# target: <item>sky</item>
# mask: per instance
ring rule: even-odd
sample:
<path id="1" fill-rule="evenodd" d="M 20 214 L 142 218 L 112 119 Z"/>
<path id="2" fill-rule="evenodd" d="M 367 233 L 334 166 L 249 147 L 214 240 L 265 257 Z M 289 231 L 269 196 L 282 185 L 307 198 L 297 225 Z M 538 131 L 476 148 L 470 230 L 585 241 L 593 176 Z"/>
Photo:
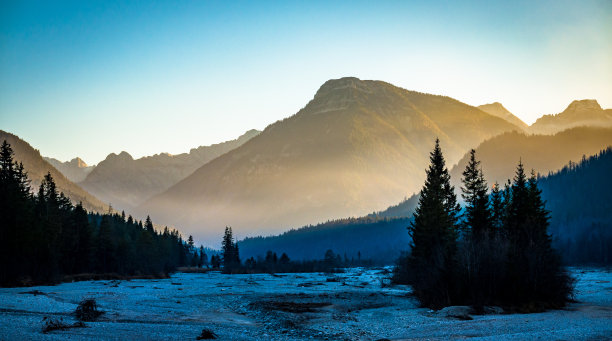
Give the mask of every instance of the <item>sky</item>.
<path id="1" fill-rule="evenodd" d="M 134 158 L 165 152 L 177 154 L 198 146 L 234 139 L 249 129 L 262 129 L 276 121 L 292 115 L 305 106 L 325 80 L 348 76 L 385 81 L 407 89 L 449 96 L 473 106 L 498 101 L 530 125 L 541 115 L 561 112 L 575 99 L 596 98 L 603 108 L 612 108 L 612 1 L 320 1 L 280 2 L 252 1 L 87 1 L 4 1 L 0 3 L 0 129 L 16 134 L 46 155 L 65 161 L 78 156 L 90 164 L 96 164 L 112 152 L 128 151 Z"/>

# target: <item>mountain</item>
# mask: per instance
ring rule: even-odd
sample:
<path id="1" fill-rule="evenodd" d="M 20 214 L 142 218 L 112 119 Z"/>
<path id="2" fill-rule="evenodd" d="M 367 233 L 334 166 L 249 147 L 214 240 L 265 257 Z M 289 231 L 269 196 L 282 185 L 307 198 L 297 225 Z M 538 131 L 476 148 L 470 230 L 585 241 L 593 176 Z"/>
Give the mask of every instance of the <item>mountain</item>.
<path id="1" fill-rule="evenodd" d="M 528 130 L 529 126 L 524 122 L 509 111 L 499 102 L 493 102 L 495 103 L 486 104 L 478 106 L 478 108 L 485 112 L 494 116 L 499 117 L 517 126 L 524 130 Z"/>
<path id="2" fill-rule="evenodd" d="M 46 174 L 50 172 L 56 183 L 58 191 L 62 192 L 75 203 L 82 202 L 84 207 L 89 211 L 106 212 L 109 208 L 97 198 L 66 178 L 62 173 L 42 158 L 39 151 L 35 149 L 17 136 L 4 131 L 0 130 L 0 143 L 5 140 L 10 144 L 14 152 L 14 159 L 19 162 L 22 162 L 30 180 L 33 190 L 36 191 L 40 185 L 41 181 Z"/>
<path id="3" fill-rule="evenodd" d="M 551 224 L 549 232 L 552 234 L 556 248 L 560 250 L 566 263 L 575 264 L 612 264 L 612 176 L 612 146 L 594 155 L 579 162 L 572 162 L 561 169 L 544 177 L 539 178 L 538 182 L 547 209 L 551 211 Z M 246 238 L 238 243 L 243 258 L 262 256 L 269 250 L 279 253 L 285 252 L 293 259 L 319 259 L 325 250 L 330 249 L 339 254 L 354 258 L 359 254 L 365 259 L 371 259 L 377 263 L 393 264 L 402 251 L 407 251 L 410 239 L 407 229 L 418 202 L 417 194 L 384 211 L 361 218 L 343 219 L 331 221 L 313 226 L 307 226 L 274 236 Z M 516 165 L 507 164 L 512 172 Z"/>
<path id="4" fill-rule="evenodd" d="M 476 149 L 476 158 L 480 160 L 485 177 L 490 186 L 497 181 L 501 187 L 508 179 L 512 179 L 519 160 L 523 162 L 528 172 L 532 169 L 541 174 L 546 174 L 557 171 L 564 167 L 569 160 L 579 160 L 586 155 L 592 155 L 612 144 L 612 128 L 579 127 L 571 129 L 552 135 L 531 135 L 515 132 L 508 132 L 492 138 L 479 145 Z M 412 215 L 418 203 L 418 193 L 417 193 L 386 209 L 369 215 L 371 217 L 385 218 L 408 217 Z M 457 194 L 460 195 L 461 178 L 469 159 L 469 151 L 461 159 L 451 170 L 451 182 L 455 187 Z"/>
<path id="5" fill-rule="evenodd" d="M 236 139 L 217 144 L 191 149 L 189 153 L 174 155 L 163 153 L 134 160 L 126 151 L 117 154 L 113 153 L 108 155 L 106 159 L 99 163 L 80 184 L 86 190 L 119 209 L 130 210 L 152 196 L 164 191 L 206 163 L 227 152 L 238 147 L 260 133 L 256 130 L 250 130 Z"/>
<path id="6" fill-rule="evenodd" d="M 279 235 L 263 237 L 250 237 L 238 242 L 241 258 L 246 259 L 252 257 L 264 256 L 269 249 L 279 254 L 285 253 L 293 260 L 312 260 L 322 258 L 326 251 L 332 249 L 336 254 L 345 255 L 350 259 L 366 259 L 371 260 L 378 264 L 391 264 L 400 256 L 401 252 L 407 250 L 410 239 L 407 229 L 412 218 L 394 218 L 384 219 L 369 217 L 345 219 L 331 221 L 313 226 L 308 226 L 288 231 Z"/>
<path id="7" fill-rule="evenodd" d="M 501 186 L 509 179 L 513 178 L 516 166 L 521 159 L 527 171 L 534 169 L 537 173 L 544 174 L 561 169 L 570 160 L 579 160 L 585 155 L 592 155 L 612 144 L 612 128 L 577 127 L 552 135 L 528 135 L 516 132 L 508 132 L 485 141 L 476 148 L 476 157 L 480 161 L 486 179 L 491 186 L 496 180 Z M 466 153 L 456 166 L 451 169 L 451 180 L 458 191 L 461 179 L 469 158 L 469 153 Z"/>
<path id="8" fill-rule="evenodd" d="M 363 81 L 356 78 L 343 78 L 328 81 L 320 87 L 312 100 L 295 115 L 270 125 L 258 136 L 236 149 L 208 163 L 163 193 L 152 198 L 139 207 L 140 212 L 152 212 L 154 220 L 179 226 L 188 233 L 201 238 L 216 238 L 224 226 L 231 225 L 239 235 L 281 231 L 292 227 L 339 217 L 359 216 L 397 202 L 407 194 L 417 191 L 422 184 L 429 151 L 433 147 L 435 138 L 439 137 L 449 164 L 456 162 L 469 149 L 484 140 L 503 132 L 521 129 L 511 123 L 451 98 L 405 90 L 381 81 Z"/>
<path id="9" fill-rule="evenodd" d="M 530 132 L 538 134 L 551 134 L 574 127 L 583 126 L 612 127 L 612 109 L 603 110 L 596 100 L 589 99 L 573 101 L 563 112 L 556 115 L 545 115 L 541 117 L 530 127 Z"/>
<path id="10" fill-rule="evenodd" d="M 612 265 L 612 175 L 612 146 L 595 155 L 584 159 L 578 163 L 572 163 L 562 169 L 546 177 L 539 179 L 538 183 L 542 193 L 542 197 L 546 202 L 546 208 L 551 211 L 551 232 L 554 238 L 555 245 L 561 249 L 565 262 L 575 264 L 601 264 Z"/>
<path id="11" fill-rule="evenodd" d="M 78 157 L 66 162 L 62 162 L 56 159 L 47 157 L 43 157 L 44 160 L 48 162 L 58 170 L 71 181 L 77 183 L 83 181 L 89 173 L 93 170 L 94 166 L 88 166 L 83 160 Z"/>

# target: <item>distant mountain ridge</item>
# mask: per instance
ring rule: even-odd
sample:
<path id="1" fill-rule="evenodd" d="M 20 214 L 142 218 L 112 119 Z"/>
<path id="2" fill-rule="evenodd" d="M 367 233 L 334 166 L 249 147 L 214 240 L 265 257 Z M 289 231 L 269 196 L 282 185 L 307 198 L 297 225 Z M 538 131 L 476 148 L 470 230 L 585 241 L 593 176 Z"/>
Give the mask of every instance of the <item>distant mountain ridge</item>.
<path id="1" fill-rule="evenodd" d="M 521 159 L 527 171 L 533 170 L 542 175 L 557 171 L 564 167 L 571 160 L 580 160 L 583 156 L 593 155 L 612 145 L 612 128 L 582 127 L 577 127 L 552 135 L 529 135 L 524 133 L 512 132 L 505 133 L 485 141 L 475 148 L 476 152 L 476 157 L 481 163 L 485 178 L 490 187 L 497 181 L 503 189 L 505 181 L 513 179 L 516 166 Z M 374 213 L 371 217 L 383 217 L 387 218 L 411 216 L 416 208 L 418 200 L 418 192 L 410 197 L 382 211 Z M 469 159 L 469 153 L 466 153 L 457 164 L 450 169 L 451 181 L 456 191 L 459 196 L 462 176 Z"/>
<path id="2" fill-rule="evenodd" d="M 448 97 L 420 93 L 399 88 L 381 81 L 364 81 L 351 77 L 328 81 L 320 87 L 312 100 L 295 115 L 270 125 L 260 135 L 234 150 L 208 163 L 163 193 L 152 198 L 139 207 L 139 211 L 152 212 L 154 220 L 175 224 L 198 237 L 216 236 L 221 226 L 232 225 L 237 234 L 281 231 L 286 228 L 339 217 L 361 215 L 378 208 L 386 207 L 419 188 L 423 180 L 428 154 L 436 137 L 440 138 L 450 164 L 456 162 L 468 149 L 486 139 L 503 132 L 521 129 L 505 120 Z"/>
<path id="3" fill-rule="evenodd" d="M 103 200 L 112 204 L 114 208 L 131 210 L 145 200 L 154 195 L 162 192 L 182 179 L 207 162 L 227 152 L 236 148 L 259 134 L 258 130 L 250 130 L 236 139 L 216 144 L 191 149 L 189 153 L 174 155 L 163 153 L 134 160 L 131 155 L 124 151 L 118 154 L 111 153 L 92 170 L 83 181 L 78 184 Z"/>
<path id="4" fill-rule="evenodd" d="M 588 262 L 611 263 L 612 249 L 609 244 L 612 239 L 612 179 L 609 175 L 612 169 L 612 147 L 604 147 L 600 150 L 586 155 L 595 155 L 588 158 L 579 157 L 573 158 L 570 166 L 565 165 L 538 180 L 547 209 L 552 211 L 551 232 L 556 245 L 562 253 L 566 261 L 583 264 Z M 262 237 L 246 238 L 238 242 L 242 254 L 246 257 L 264 256 L 267 250 L 287 253 L 292 259 L 318 259 L 323 251 L 331 248 L 334 252 L 347 255 L 349 259 L 359 255 L 379 263 L 394 264 L 401 252 L 409 250 L 410 237 L 407 230 L 418 202 L 418 193 L 383 211 L 366 217 L 334 220 L 312 226 L 306 226 L 275 235 Z M 602 128 L 574 128 L 568 134 L 585 133 L 579 131 Z M 457 166 L 451 179 L 456 182 Z M 510 171 L 514 171 L 516 166 L 509 163 Z M 591 251 L 586 245 L 594 246 Z M 545 146 L 541 152 L 547 152 Z"/>
<path id="5" fill-rule="evenodd" d="M 77 183 L 83 181 L 89 173 L 93 170 L 95 166 L 88 166 L 83 160 L 78 157 L 74 158 L 70 161 L 62 162 L 56 159 L 48 157 L 43 157 L 44 160 L 48 162 L 52 165 L 71 181 Z"/>
<path id="6" fill-rule="evenodd" d="M 50 172 L 56 183 L 59 192 L 63 192 L 75 204 L 82 202 L 84 207 L 89 211 L 104 212 L 108 211 L 108 206 L 97 198 L 66 178 L 63 174 L 48 162 L 44 160 L 39 151 L 35 149 L 26 142 L 17 136 L 13 134 L 0 130 L 0 143 L 5 140 L 10 144 L 14 152 L 14 160 L 18 162 L 22 162 L 30 180 L 34 191 L 40 186 L 41 181 L 46 174 Z"/>
<path id="7" fill-rule="evenodd" d="M 553 134 L 560 131 L 575 127 L 583 126 L 612 127 L 612 109 L 602 109 L 598 102 L 594 99 L 575 100 L 562 112 L 555 115 L 545 115 L 539 118 L 530 128 L 531 132 L 537 134 Z"/>
<path id="8" fill-rule="evenodd" d="M 493 102 L 495 103 L 486 104 L 478 106 L 478 108 L 490 114 L 501 118 L 525 130 L 529 130 L 529 126 L 519 118 L 506 109 L 502 104 L 498 102 Z"/>

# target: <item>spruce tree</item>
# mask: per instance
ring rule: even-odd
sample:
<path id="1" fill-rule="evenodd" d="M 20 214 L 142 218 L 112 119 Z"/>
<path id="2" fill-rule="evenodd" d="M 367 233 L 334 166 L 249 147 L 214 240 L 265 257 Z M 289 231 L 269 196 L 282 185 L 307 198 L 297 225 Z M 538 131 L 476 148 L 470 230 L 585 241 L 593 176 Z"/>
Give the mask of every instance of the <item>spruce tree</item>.
<path id="1" fill-rule="evenodd" d="M 487 186 L 482 170 L 480 167 L 480 162 L 475 159 L 475 149 L 470 150 L 470 159 L 463 173 L 463 179 L 462 196 L 466 204 L 464 216 L 464 226 L 466 231 L 471 231 L 470 235 L 477 239 L 481 239 L 485 236 L 492 234 L 492 223 L 491 212 L 488 201 Z"/>
<path id="2" fill-rule="evenodd" d="M 397 269 L 408 273 L 407 278 L 422 304 L 433 307 L 439 307 L 452 304 L 455 292 L 452 285 L 459 224 L 458 215 L 460 210 L 453 187 L 450 183 L 450 176 L 446 167 L 438 139 L 436 139 L 434 150 L 430 154 L 430 165 L 426 172 L 427 178 L 424 186 L 420 194 L 419 203 L 414 214 L 414 218 L 408 231 L 412 237 L 411 254 L 405 265 L 408 269 Z"/>
<path id="3" fill-rule="evenodd" d="M 226 272 L 232 272 L 234 267 L 240 266 L 240 263 L 238 247 L 234 242 L 233 235 L 231 227 L 226 227 L 222 243 L 223 260 L 223 264 Z"/>
<path id="4" fill-rule="evenodd" d="M 491 192 L 490 199 L 491 215 L 492 227 L 495 232 L 497 232 L 501 229 L 504 224 L 505 218 L 505 211 L 503 199 L 503 194 L 499 187 L 499 184 L 496 182 L 493 186 Z"/>

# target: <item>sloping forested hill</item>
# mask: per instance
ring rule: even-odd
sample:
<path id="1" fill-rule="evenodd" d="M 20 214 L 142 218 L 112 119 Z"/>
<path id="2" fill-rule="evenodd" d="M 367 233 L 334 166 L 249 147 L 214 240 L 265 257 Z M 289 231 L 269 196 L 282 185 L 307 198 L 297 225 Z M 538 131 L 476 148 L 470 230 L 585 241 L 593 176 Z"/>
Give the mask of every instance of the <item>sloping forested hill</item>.
<path id="1" fill-rule="evenodd" d="M 561 253 L 565 262 L 572 264 L 596 263 L 601 264 L 612 264 L 612 147 L 607 149 L 592 157 L 583 159 L 580 163 L 572 163 L 560 170 L 538 180 L 547 209 L 551 212 L 550 232 L 553 237 L 555 246 Z M 341 219 L 289 231 L 278 236 L 247 238 L 239 243 L 242 257 L 264 255 L 268 249 L 280 253 L 285 252 L 293 259 L 319 259 L 328 248 L 341 255 L 346 253 L 349 258 L 356 257 L 359 252 L 363 258 L 369 258 L 382 263 L 392 263 L 402 251 L 408 250 L 410 239 L 406 228 L 409 224 L 418 200 L 418 195 L 417 194 L 386 210 L 363 218 Z"/>
<path id="2" fill-rule="evenodd" d="M 587 158 L 578 163 L 571 163 L 559 171 L 539 180 L 539 185 L 542 190 L 542 196 L 547 202 L 546 206 L 551 212 L 551 230 L 556 246 L 561 250 L 565 261 L 571 263 L 589 263 L 612 264 L 612 147 L 609 147 L 597 155 Z"/>
<path id="3" fill-rule="evenodd" d="M 265 255 L 266 251 L 271 250 L 279 254 L 285 253 L 292 259 L 296 260 L 317 259 L 322 258 L 326 251 L 330 249 L 342 256 L 346 255 L 350 259 L 370 259 L 379 263 L 387 263 L 396 259 L 404 251 L 408 249 L 408 244 L 410 240 L 407 229 L 411 218 L 384 218 L 367 217 L 346 219 L 331 221 L 313 226 L 309 226 L 286 232 L 277 236 L 247 238 L 238 243 L 240 250 L 243 259 Z"/>

